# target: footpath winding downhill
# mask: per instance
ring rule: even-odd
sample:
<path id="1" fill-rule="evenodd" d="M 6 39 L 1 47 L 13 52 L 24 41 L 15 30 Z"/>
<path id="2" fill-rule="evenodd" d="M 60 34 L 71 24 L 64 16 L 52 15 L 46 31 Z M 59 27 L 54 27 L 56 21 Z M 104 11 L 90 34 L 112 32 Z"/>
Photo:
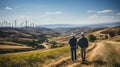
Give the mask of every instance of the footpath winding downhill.
<path id="1" fill-rule="evenodd" d="M 45 67 L 103 67 L 101 66 L 105 67 L 103 66 L 108 67 L 110 66 L 108 64 L 110 63 L 106 63 L 102 61 L 104 55 L 102 54 L 104 54 L 104 50 L 102 49 L 107 49 L 103 46 L 106 45 L 103 41 L 100 42 L 94 43 L 90 44 L 90 45 L 87 50 L 87 54 L 86 58 L 87 62 L 86 64 L 81 64 L 81 59 L 80 50 L 78 47 L 77 51 L 78 49 L 77 54 L 77 61 L 76 62 L 72 62 L 71 59 L 70 55 L 61 59 L 58 61 L 52 62 L 46 66 L 45 64 Z M 107 41 L 105 42 L 109 42 L 111 41 Z M 116 43 L 115 41 L 114 43 Z M 116 67 L 118 67 L 117 65 Z"/>

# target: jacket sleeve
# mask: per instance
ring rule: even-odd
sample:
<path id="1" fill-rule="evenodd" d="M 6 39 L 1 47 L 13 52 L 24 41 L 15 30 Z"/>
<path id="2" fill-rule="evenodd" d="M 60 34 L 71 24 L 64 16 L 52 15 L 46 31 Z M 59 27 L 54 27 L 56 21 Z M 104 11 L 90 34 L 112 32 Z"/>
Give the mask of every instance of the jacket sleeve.
<path id="1" fill-rule="evenodd" d="M 88 47 L 88 41 L 86 37 L 86 47 Z"/>
<path id="2" fill-rule="evenodd" d="M 76 40 L 76 46 L 77 44 L 77 38 Z"/>

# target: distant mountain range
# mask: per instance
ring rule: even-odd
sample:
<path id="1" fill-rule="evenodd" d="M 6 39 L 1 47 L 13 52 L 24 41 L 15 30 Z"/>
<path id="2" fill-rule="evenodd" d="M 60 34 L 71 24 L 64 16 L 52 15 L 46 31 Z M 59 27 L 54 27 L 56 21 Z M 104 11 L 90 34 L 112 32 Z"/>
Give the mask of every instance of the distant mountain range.
<path id="1" fill-rule="evenodd" d="M 120 22 L 114 22 L 112 23 L 107 23 L 93 24 L 84 25 L 76 24 L 52 24 L 44 25 L 40 25 L 40 27 L 53 28 L 68 28 L 81 27 L 88 27 L 95 28 L 108 27 L 120 26 Z"/>
<path id="2" fill-rule="evenodd" d="M 112 23 L 107 23 L 95 24 L 87 25 L 87 27 L 96 28 L 100 28 L 107 27 L 111 27 L 120 26 L 120 22 L 114 22 Z"/>
<path id="3" fill-rule="evenodd" d="M 85 25 L 70 24 L 56 24 L 42 25 L 38 27 L 32 28 L 33 27 L 23 28 L 25 27 L 21 28 L 17 28 L 5 27 L 0 27 L 0 32 L 3 33 L 8 34 L 6 35 L 10 34 L 18 35 L 18 34 L 24 37 L 27 37 L 29 35 L 30 36 L 34 35 L 49 34 L 53 35 L 60 34 L 60 33 L 65 34 L 63 33 L 68 34 L 74 32 L 78 33 L 81 32 L 88 32 L 96 29 L 99 28 L 111 27 L 120 26 L 120 22 L 117 22 L 113 23 L 107 23 L 99 24 Z M 14 35 L 10 35 L 12 36 Z"/>
<path id="4" fill-rule="evenodd" d="M 40 25 L 40 27 L 53 28 L 69 28 L 74 27 L 72 28 L 77 27 L 81 27 L 85 25 L 72 24 L 47 24 L 45 25 Z"/>

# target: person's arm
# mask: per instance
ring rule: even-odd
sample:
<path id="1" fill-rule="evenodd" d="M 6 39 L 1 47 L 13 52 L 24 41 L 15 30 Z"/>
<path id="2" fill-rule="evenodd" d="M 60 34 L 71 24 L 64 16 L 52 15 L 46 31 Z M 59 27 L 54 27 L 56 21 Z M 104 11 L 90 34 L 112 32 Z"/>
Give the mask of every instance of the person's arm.
<path id="1" fill-rule="evenodd" d="M 80 45 L 80 40 L 79 38 L 77 45 Z"/>
<path id="2" fill-rule="evenodd" d="M 88 47 L 88 41 L 86 37 L 86 45 L 87 43 L 86 47 Z"/>

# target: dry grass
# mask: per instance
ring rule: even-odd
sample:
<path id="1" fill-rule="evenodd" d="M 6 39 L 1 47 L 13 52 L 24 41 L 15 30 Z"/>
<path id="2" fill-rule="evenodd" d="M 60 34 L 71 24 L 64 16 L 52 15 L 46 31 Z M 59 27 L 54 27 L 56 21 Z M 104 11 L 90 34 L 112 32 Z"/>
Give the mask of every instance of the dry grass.
<path id="1" fill-rule="evenodd" d="M 26 46 L 22 44 L 17 43 L 8 41 L 0 41 L 0 49 L 5 49 L 3 50 L 12 49 L 19 49 L 28 48 L 32 48 L 27 46 Z"/>
<path id="2" fill-rule="evenodd" d="M 12 49 L 24 49 L 22 48 L 26 49 L 24 48 L 30 48 L 32 47 L 24 46 L 18 46 L 6 45 L 0 45 L 0 49 L 5 49 L 3 50 Z"/>
<path id="3" fill-rule="evenodd" d="M 120 35 L 116 36 L 111 39 L 113 41 L 120 42 Z"/>
<path id="4" fill-rule="evenodd" d="M 87 53 L 87 59 L 89 63 L 88 64 L 84 64 L 76 63 L 71 67 L 120 67 L 120 52 L 119 54 L 120 50 L 120 43 L 119 42 L 107 41 L 103 41 L 96 43 L 96 47 L 91 51 L 89 52 L 91 53 Z"/>
<path id="5" fill-rule="evenodd" d="M 68 41 L 70 37 L 71 36 L 58 36 L 60 37 L 55 37 L 48 39 L 51 41 L 55 41 L 59 43 L 68 43 Z"/>
<path id="6" fill-rule="evenodd" d="M 0 41 L 0 45 L 14 45 L 14 46 L 18 45 L 22 45 L 23 44 L 14 43 L 16 42 L 4 41 Z"/>
<path id="7" fill-rule="evenodd" d="M 64 47 L 60 48 L 52 49 L 45 51 L 43 51 L 39 50 L 27 52 L 18 53 L 10 54 L 0 55 L 0 67 L 41 67 L 42 65 L 43 64 L 47 62 L 45 61 L 48 61 L 50 59 L 55 59 L 61 56 L 64 56 L 64 54 L 69 53 L 69 48 L 67 47 Z"/>
<path id="8" fill-rule="evenodd" d="M 120 65 L 120 53 L 119 55 L 120 49 L 120 43 L 114 42 L 114 44 L 111 42 L 104 42 L 98 45 L 101 45 L 97 48 L 96 49 L 94 53 L 93 51 L 94 55 L 93 53 L 93 59 L 92 57 L 93 61 L 92 62 L 94 63 L 94 67 L 100 66 L 103 67 L 119 67 Z"/>

